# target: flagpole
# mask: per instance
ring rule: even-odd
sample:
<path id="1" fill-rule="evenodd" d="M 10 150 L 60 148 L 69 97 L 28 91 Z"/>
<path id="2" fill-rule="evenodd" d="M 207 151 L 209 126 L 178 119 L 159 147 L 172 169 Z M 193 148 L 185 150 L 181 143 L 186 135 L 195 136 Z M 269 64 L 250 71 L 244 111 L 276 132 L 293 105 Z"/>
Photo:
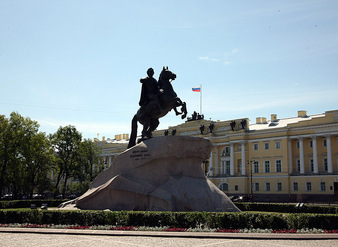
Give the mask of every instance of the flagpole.
<path id="1" fill-rule="evenodd" d="M 202 115 L 202 84 L 200 84 L 200 115 Z"/>

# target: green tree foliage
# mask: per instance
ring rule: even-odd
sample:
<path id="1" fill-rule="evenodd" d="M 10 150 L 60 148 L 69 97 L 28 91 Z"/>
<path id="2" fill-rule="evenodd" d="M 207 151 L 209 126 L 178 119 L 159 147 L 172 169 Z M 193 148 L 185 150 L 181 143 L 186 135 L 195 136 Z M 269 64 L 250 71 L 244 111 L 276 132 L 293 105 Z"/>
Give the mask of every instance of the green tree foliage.
<path id="1" fill-rule="evenodd" d="M 14 112 L 10 114 L 9 120 L 1 114 L 0 119 L 0 192 L 5 188 L 13 193 L 14 197 L 18 197 L 19 193 L 32 194 L 34 189 L 37 189 L 43 180 L 45 186 L 48 186 L 47 173 L 52 162 L 52 153 L 46 137 L 44 133 L 38 133 L 39 124 L 31 119 L 22 117 L 19 113 Z"/>
<path id="2" fill-rule="evenodd" d="M 50 188 L 50 181 L 48 175 L 50 171 L 53 164 L 55 163 L 54 150 L 53 150 L 49 140 L 44 133 L 38 133 L 31 138 L 30 145 L 26 146 L 27 154 L 27 167 L 29 163 L 30 169 L 27 170 L 26 177 L 27 184 L 26 189 L 29 189 L 28 193 L 31 197 L 35 188 L 40 194 L 45 190 Z"/>
<path id="3" fill-rule="evenodd" d="M 56 182 L 55 187 L 55 193 L 59 192 L 58 191 L 58 187 L 63 177 L 64 183 L 62 191 L 62 195 L 65 196 L 66 191 L 67 187 L 67 183 L 68 179 L 74 176 L 79 169 L 80 163 L 80 147 L 82 136 L 82 134 L 76 130 L 74 126 L 69 125 L 64 127 L 60 127 L 55 134 L 51 135 L 50 139 L 52 144 L 55 151 L 56 159 L 56 164 L 55 169 L 58 173 Z"/>
<path id="4" fill-rule="evenodd" d="M 78 179 L 80 183 L 72 187 L 78 192 L 83 192 L 87 189 L 90 182 L 104 169 L 99 155 L 100 151 L 99 147 L 89 139 L 82 140 L 82 134 L 73 126 L 60 127 L 56 132 L 48 137 L 43 133 L 39 132 L 39 126 L 37 122 L 30 119 L 22 117 L 19 113 L 13 112 L 8 119 L 5 115 L 0 115 L 0 195 L 4 193 L 12 193 L 15 198 L 18 198 L 21 193 L 30 196 L 37 192 L 42 193 L 47 190 L 50 191 L 52 186 L 50 176 L 53 170 L 56 175 L 55 193 L 58 193 L 60 185 L 64 185 L 62 192 L 64 196 L 67 188 L 67 181 L 71 178 Z"/>
<path id="5" fill-rule="evenodd" d="M 74 176 L 75 177 L 79 180 L 80 184 L 80 190 L 81 192 L 85 192 L 88 188 L 89 184 L 98 174 L 102 172 L 103 168 L 103 165 L 100 158 L 101 148 L 98 147 L 92 140 L 88 139 L 84 139 L 80 144 L 79 151 L 80 155 L 79 160 L 79 165 L 76 170 Z"/>
<path id="6" fill-rule="evenodd" d="M 7 176 L 8 172 L 7 169 L 9 165 L 10 161 L 8 160 L 10 159 L 9 154 L 10 145 L 9 140 L 9 128 L 10 130 L 9 124 L 9 120 L 5 118 L 5 116 L 4 115 L 0 115 L 0 193 L 2 192 L 4 188 L 7 183 Z"/>

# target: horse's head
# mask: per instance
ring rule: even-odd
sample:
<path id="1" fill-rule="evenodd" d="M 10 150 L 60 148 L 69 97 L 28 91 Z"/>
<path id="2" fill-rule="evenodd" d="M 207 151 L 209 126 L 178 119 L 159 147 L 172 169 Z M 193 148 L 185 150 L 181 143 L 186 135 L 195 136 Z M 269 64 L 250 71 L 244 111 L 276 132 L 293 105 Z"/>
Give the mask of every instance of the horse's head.
<path id="1" fill-rule="evenodd" d="M 163 67 L 163 71 L 162 69 L 159 79 L 160 80 L 175 80 L 176 78 L 176 74 L 172 72 L 169 69 L 168 71 L 168 67 Z"/>

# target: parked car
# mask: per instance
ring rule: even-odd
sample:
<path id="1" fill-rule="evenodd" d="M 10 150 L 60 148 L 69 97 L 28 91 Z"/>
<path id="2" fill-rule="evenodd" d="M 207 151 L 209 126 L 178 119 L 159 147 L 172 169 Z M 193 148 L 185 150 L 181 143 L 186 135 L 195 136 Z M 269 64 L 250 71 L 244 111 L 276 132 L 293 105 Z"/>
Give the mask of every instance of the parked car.
<path id="1" fill-rule="evenodd" d="M 66 197 L 68 199 L 74 199 L 78 197 L 74 194 L 71 194 Z"/>
<path id="2" fill-rule="evenodd" d="M 234 201 L 238 199 L 240 197 L 237 195 L 231 195 L 233 196 L 229 196 L 229 199 L 234 202 Z"/>
<path id="3" fill-rule="evenodd" d="M 44 199 L 44 196 L 41 194 L 33 194 L 32 198 L 35 199 Z"/>
<path id="4" fill-rule="evenodd" d="M 63 199 L 63 196 L 64 195 L 60 194 L 56 196 L 55 199 Z"/>
<path id="5" fill-rule="evenodd" d="M 13 199 L 13 194 L 5 194 L 2 198 L 5 200 L 9 200 Z"/>
<path id="6" fill-rule="evenodd" d="M 241 196 L 237 197 L 239 198 L 233 199 L 233 202 L 250 202 L 251 200 L 251 198 L 247 196 L 243 195 Z"/>

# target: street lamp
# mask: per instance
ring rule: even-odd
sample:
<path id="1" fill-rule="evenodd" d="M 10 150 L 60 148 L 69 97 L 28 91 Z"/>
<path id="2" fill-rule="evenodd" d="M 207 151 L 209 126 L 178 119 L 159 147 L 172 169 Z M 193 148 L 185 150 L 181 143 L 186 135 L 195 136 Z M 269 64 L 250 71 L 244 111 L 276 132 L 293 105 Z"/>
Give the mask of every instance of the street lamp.
<path id="1" fill-rule="evenodd" d="M 248 160 L 247 163 L 247 165 L 250 165 L 250 190 L 251 198 L 251 202 L 253 202 L 253 188 L 252 173 L 253 173 L 252 170 L 252 164 L 256 161 L 252 160 Z"/>

